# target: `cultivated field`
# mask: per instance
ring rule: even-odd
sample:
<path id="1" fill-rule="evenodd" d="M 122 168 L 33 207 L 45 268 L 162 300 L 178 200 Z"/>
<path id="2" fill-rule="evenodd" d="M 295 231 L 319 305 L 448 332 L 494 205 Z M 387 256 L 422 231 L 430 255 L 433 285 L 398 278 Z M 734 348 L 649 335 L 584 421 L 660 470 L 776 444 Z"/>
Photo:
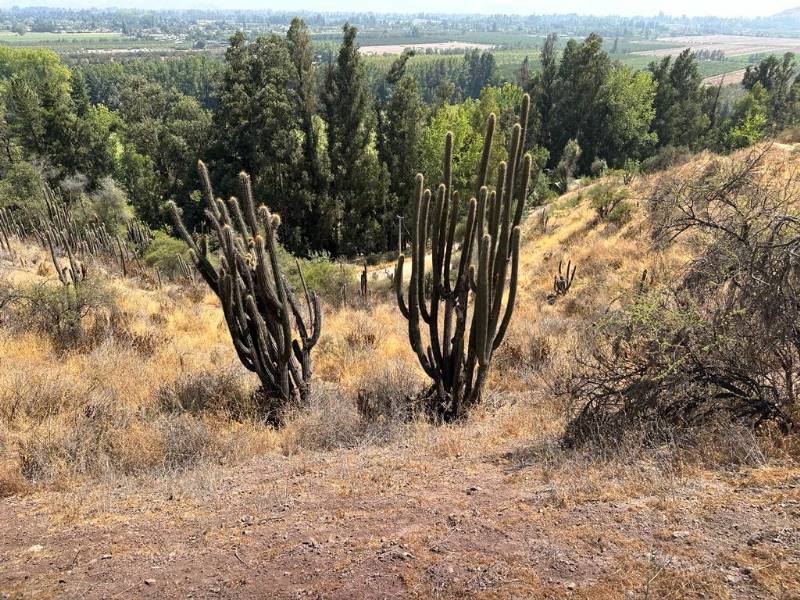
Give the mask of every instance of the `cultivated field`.
<path id="1" fill-rule="evenodd" d="M 361 46 L 359 49 L 362 54 L 367 55 L 386 55 L 400 54 L 407 48 L 423 53 L 429 50 L 436 52 L 476 49 L 483 50 L 489 50 L 495 47 L 494 45 L 468 42 L 463 42 L 450 41 L 438 43 L 429 43 L 402 45 L 403 44 L 385 45 Z"/>
<path id="2" fill-rule="evenodd" d="M 660 57 L 678 54 L 688 47 L 693 50 L 720 51 L 731 57 L 768 53 L 783 53 L 789 51 L 796 52 L 800 51 L 800 38 L 764 37 L 754 36 L 708 35 L 706 36 L 682 36 L 659 38 L 661 42 L 675 44 L 670 48 L 650 49 L 632 52 L 635 54 L 645 56 Z"/>

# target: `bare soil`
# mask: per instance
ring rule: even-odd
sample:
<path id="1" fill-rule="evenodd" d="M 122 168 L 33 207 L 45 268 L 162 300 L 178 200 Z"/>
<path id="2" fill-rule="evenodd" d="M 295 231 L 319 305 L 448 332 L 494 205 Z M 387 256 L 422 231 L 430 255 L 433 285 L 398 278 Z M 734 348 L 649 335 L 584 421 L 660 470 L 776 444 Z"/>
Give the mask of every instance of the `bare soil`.
<path id="1" fill-rule="evenodd" d="M 71 598 L 463 598 L 625 598 L 800 598 L 800 470 L 778 466 L 717 472 L 700 471 L 655 487 L 622 485 L 610 472 L 553 473 L 531 461 L 525 448 L 476 459 L 424 457 L 399 448 L 259 458 L 239 468 L 206 467 L 170 479 L 113 481 L 71 491 L 42 493 L 0 501 L 0 597 Z"/>

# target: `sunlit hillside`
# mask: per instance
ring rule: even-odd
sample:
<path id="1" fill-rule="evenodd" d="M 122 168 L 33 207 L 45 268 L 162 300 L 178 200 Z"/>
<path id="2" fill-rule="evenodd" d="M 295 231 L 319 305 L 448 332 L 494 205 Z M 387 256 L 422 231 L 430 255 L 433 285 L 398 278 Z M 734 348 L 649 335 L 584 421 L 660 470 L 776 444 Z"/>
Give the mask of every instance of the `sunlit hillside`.
<path id="1" fill-rule="evenodd" d="M 123 275 L 115 261 L 87 259 L 87 281 L 97 289 L 104 309 L 87 317 L 81 343 L 63 349 L 17 297 L 38 289 L 61 289 L 48 249 L 12 238 L 11 250 L 0 253 L 5 311 L 0 338 L 0 592 L 41 597 L 118 596 L 279 597 L 618 597 L 791 598 L 800 585 L 797 443 L 795 437 L 725 422 L 654 437 L 634 427 L 612 444 L 597 439 L 569 448 L 563 443 L 565 427 L 580 409 L 564 390 L 590 354 L 594 334 L 608 316 L 633 305 L 644 291 L 681 280 L 703 236 L 685 235 L 668 244 L 655 244 L 652 202 L 668 183 L 710 177 L 767 146 L 722 158 L 706 153 L 668 170 L 624 180 L 621 172 L 584 180 L 524 218 L 517 304 L 508 336 L 494 357 L 483 403 L 462 422 L 437 424 L 404 408 L 427 383 L 381 265 L 369 267 L 367 299 L 352 291 L 346 305 L 334 296 L 323 299 L 324 329 L 314 353 L 313 390 L 309 406 L 289 410 L 280 429 L 262 422 L 252 395 L 259 381 L 238 362 L 217 297 L 203 283 L 181 278 L 155 280 L 146 269 Z M 779 144 L 769 146 L 758 176 L 785 183 L 786 196 L 796 198 L 797 147 Z M 577 270 L 565 294 L 554 294 L 553 277 L 569 263 Z M 624 208 L 601 220 L 597 198 L 618 193 Z"/>

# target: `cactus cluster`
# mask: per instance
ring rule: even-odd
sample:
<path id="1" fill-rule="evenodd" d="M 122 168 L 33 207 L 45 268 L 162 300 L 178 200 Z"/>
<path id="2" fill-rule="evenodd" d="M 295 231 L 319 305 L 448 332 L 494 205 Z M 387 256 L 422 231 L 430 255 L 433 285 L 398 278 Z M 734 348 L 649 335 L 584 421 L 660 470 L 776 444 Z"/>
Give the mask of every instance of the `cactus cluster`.
<path id="1" fill-rule="evenodd" d="M 130 220 L 126 224 L 127 239 L 139 253 L 144 252 L 149 246 L 153 239 L 153 235 L 149 228 L 138 221 Z"/>
<path id="2" fill-rule="evenodd" d="M 309 292 L 300 273 L 307 310 L 306 318 L 278 263 L 276 232 L 281 220 L 263 205 L 256 209 L 250 178 L 245 172 L 239 175 L 242 193 L 241 202 L 232 196 L 227 203 L 214 196 L 207 169 L 201 160 L 197 163 L 206 206 L 205 215 L 213 225 L 220 247 L 217 267 L 210 261 L 207 238 L 203 235 L 196 241 L 186 228 L 174 202 L 169 202 L 168 207 L 177 231 L 190 248 L 193 261 L 204 280 L 220 299 L 224 315 L 236 352 L 243 365 L 258 376 L 261 383 L 267 418 L 276 422 L 280 417 L 280 409 L 288 404 L 306 401 L 312 372 L 311 353 L 320 336 L 322 320 L 319 303 L 315 294 Z"/>
<path id="3" fill-rule="evenodd" d="M 15 221 L 14 216 L 7 208 L 0 208 L 0 249 L 5 248 L 9 253 L 13 252 L 10 241 L 10 238 L 14 236 L 22 238 L 24 229 Z"/>
<path id="4" fill-rule="evenodd" d="M 46 232 L 47 242 L 52 260 L 59 279 L 64 286 L 76 285 L 85 280 L 87 275 L 87 269 L 84 263 L 76 258 L 64 233 L 50 229 Z M 64 265 L 59 255 L 57 250 L 60 245 L 65 250 L 68 260 L 68 264 Z"/>
<path id="5" fill-rule="evenodd" d="M 484 144 L 477 175 L 477 195 L 466 204 L 466 225 L 463 239 L 456 245 L 456 227 L 461 217 L 462 203 L 452 184 L 453 136 L 449 131 L 446 136 L 443 165 L 444 180 L 434 194 L 425 185 L 422 173 L 416 176 L 413 199 L 416 217 L 412 244 L 411 275 L 407 293 L 403 291 L 404 255 L 399 256 L 394 278 L 395 290 L 400 311 L 407 320 L 409 341 L 427 375 L 433 380 L 433 385 L 421 395 L 426 409 L 435 419 L 448 421 L 458 418 L 479 401 L 493 355 L 505 336 L 513 311 L 516 297 L 520 243 L 520 224 L 529 187 L 532 165 L 531 155 L 523 153 L 530 102 L 527 93 L 523 99 L 520 123 L 514 125 L 507 160 L 498 166 L 495 188 L 490 191 L 486 184 L 496 119 L 493 113 L 488 119 Z M 426 251 L 430 235 L 432 271 L 426 272 Z M 426 299 L 425 280 L 431 275 L 430 300 Z M 429 344 L 424 343 L 421 328 L 427 327 Z"/>

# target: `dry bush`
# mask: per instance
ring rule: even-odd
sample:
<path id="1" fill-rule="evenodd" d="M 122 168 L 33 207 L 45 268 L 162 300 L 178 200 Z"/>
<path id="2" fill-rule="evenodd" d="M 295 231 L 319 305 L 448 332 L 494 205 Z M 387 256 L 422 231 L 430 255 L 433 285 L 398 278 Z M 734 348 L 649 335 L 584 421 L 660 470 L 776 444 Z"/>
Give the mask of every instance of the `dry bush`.
<path id="1" fill-rule="evenodd" d="M 204 412 L 223 415 L 229 418 L 241 421 L 255 419 L 259 413 L 258 399 L 252 386 L 248 381 L 247 372 L 236 363 L 225 367 L 183 374 L 174 381 L 162 386 L 157 393 L 158 401 L 162 410 L 171 413 L 190 413 L 196 415 Z"/>
<path id="2" fill-rule="evenodd" d="M 341 393 L 340 389 L 332 386 L 316 385 L 313 390 L 307 407 L 293 411 L 285 419 L 286 424 L 282 444 L 285 453 L 295 453 L 303 449 L 310 450 L 326 450 L 355 447 L 364 441 L 365 423 L 359 415 L 352 398 Z"/>
<path id="3" fill-rule="evenodd" d="M 202 461 L 219 458 L 220 450 L 216 437 L 205 421 L 187 414 L 162 415 L 154 424 L 155 429 L 158 433 L 162 449 L 162 466 L 169 471 L 181 470 L 195 466 Z"/>
<path id="4" fill-rule="evenodd" d="M 351 319 L 349 328 L 344 334 L 344 339 L 351 350 L 360 351 L 374 347 L 379 337 L 379 331 L 377 326 L 370 314 L 364 311 L 358 310 L 353 312 L 353 318 Z"/>
<path id="5" fill-rule="evenodd" d="M 782 164 L 765 164 L 763 149 L 733 161 L 710 160 L 689 176 L 683 173 L 661 180 L 649 204 L 656 244 L 665 247 L 684 234 L 693 238 L 697 250 L 683 276 L 666 287 L 636 294 L 633 303 L 611 312 L 598 329 L 591 356 L 561 391 L 584 404 L 565 432 L 568 445 L 600 437 L 618 437 L 631 428 L 644 430 L 656 439 L 666 431 L 665 423 L 679 431 L 714 422 L 721 416 L 757 428 L 772 421 L 788 432 L 797 416 L 796 390 L 800 371 L 799 309 L 796 300 L 800 285 L 800 267 L 794 257 L 800 252 L 799 183 L 796 173 Z"/>
<path id="6" fill-rule="evenodd" d="M 367 445 L 382 445 L 396 439 L 405 429 L 406 425 L 414 415 L 413 398 L 420 390 L 424 383 L 417 372 L 405 362 L 395 361 L 374 371 L 360 381 L 355 398 L 340 387 L 320 384 L 316 386 L 308 407 L 294 412 L 286 417 L 286 426 L 282 443 L 285 452 L 294 453 L 302 449 L 311 450 L 326 450 Z"/>
<path id="7" fill-rule="evenodd" d="M 363 377 L 357 386 L 356 401 L 359 414 L 366 420 L 373 423 L 388 424 L 397 421 L 406 421 L 414 416 L 415 409 L 414 402 L 426 383 L 420 376 L 418 370 L 403 360 L 384 361 L 385 362 L 370 373 Z"/>
<path id="8" fill-rule="evenodd" d="M 117 311 L 114 296 L 107 287 L 97 281 L 86 281 L 77 286 L 65 286 L 43 283 L 21 286 L 12 290 L 10 300 L 6 302 L 6 306 L 11 312 L 9 319 L 14 327 L 19 331 L 36 331 L 48 337 L 57 353 L 72 350 L 88 350 L 96 346 L 110 335 L 112 327 L 111 323 Z"/>

